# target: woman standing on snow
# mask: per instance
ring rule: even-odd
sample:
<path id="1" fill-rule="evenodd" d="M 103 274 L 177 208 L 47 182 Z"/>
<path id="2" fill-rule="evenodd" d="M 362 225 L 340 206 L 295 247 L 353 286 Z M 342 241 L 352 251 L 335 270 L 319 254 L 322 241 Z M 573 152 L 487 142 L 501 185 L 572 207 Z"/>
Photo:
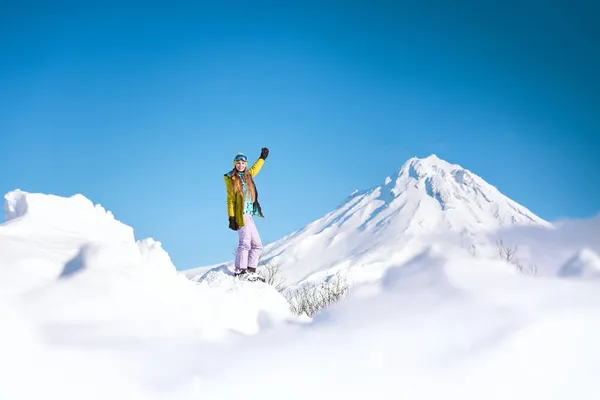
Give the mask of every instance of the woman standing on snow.
<path id="1" fill-rule="evenodd" d="M 258 192 L 253 179 L 260 171 L 269 153 L 268 148 L 262 148 L 260 157 L 248 170 L 247 165 L 247 157 L 242 153 L 238 153 L 233 160 L 234 168 L 224 176 L 227 193 L 227 206 L 229 221 L 229 228 L 238 232 L 239 242 L 236 254 L 235 265 L 235 274 L 239 275 L 256 271 L 262 248 L 262 243 L 257 229 L 253 219 L 256 215 L 264 218 L 258 198 Z"/>

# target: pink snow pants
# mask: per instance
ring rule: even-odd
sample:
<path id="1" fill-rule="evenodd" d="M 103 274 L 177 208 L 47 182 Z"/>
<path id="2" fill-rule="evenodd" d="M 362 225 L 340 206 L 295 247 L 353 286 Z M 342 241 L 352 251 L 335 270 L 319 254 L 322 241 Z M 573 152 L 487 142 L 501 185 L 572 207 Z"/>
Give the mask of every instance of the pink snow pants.
<path id="1" fill-rule="evenodd" d="M 239 242 L 236 254 L 235 267 L 237 269 L 245 269 L 249 267 L 253 268 L 257 267 L 262 249 L 262 242 L 252 216 L 244 213 L 244 226 L 238 229 Z"/>

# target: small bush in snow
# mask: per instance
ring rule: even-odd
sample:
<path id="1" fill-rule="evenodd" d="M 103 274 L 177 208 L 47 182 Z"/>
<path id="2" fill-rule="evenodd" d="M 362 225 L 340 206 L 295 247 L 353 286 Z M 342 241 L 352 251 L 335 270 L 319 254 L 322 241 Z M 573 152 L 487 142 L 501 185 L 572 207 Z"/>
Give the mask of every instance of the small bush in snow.
<path id="1" fill-rule="evenodd" d="M 520 262 L 517 260 L 514 264 L 518 271 L 524 274 L 533 276 L 537 275 L 537 265 L 533 264 L 531 264 L 525 265 Z"/>
<path id="2" fill-rule="evenodd" d="M 347 294 L 349 290 L 349 286 L 345 279 L 338 275 L 332 277 L 323 281 L 304 283 L 297 287 L 288 289 L 283 293 L 290 304 L 291 311 L 298 315 L 305 314 L 311 318 L 316 314 L 330 305 L 344 298 Z"/>
<path id="3" fill-rule="evenodd" d="M 282 292 L 286 289 L 285 283 L 285 278 L 282 277 L 280 271 L 280 264 L 274 261 L 269 261 L 258 268 L 258 273 L 265 279 L 266 283 L 273 286 L 277 291 Z"/>
<path id="4" fill-rule="evenodd" d="M 468 249 L 469 254 L 473 257 L 476 257 L 477 255 L 477 247 L 473 244 L 471 244 Z"/>
<path id="5" fill-rule="evenodd" d="M 497 246 L 496 248 L 498 256 L 501 260 L 515 266 L 516 269 L 521 273 L 529 275 L 537 275 L 537 266 L 533 264 L 525 265 L 516 257 L 518 246 L 512 247 L 505 245 L 501 239 L 496 242 Z"/>
<path id="6" fill-rule="evenodd" d="M 500 259 L 503 261 L 510 263 L 514 263 L 516 258 L 516 253 L 518 249 L 518 246 L 512 247 L 505 245 L 504 244 L 502 240 L 498 240 L 497 243 L 497 253 Z"/>

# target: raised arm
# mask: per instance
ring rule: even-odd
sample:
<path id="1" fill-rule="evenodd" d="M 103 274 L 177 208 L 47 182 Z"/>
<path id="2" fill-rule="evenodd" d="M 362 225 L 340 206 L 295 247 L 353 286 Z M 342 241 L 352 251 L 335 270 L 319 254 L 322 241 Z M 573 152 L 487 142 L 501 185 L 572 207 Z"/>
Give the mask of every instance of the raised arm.
<path id="1" fill-rule="evenodd" d="M 268 148 L 262 148 L 261 150 L 261 154 L 259 158 L 252 166 L 249 170 L 248 170 L 253 177 L 257 175 L 259 173 L 263 166 L 265 161 L 268 156 L 269 152 Z"/>

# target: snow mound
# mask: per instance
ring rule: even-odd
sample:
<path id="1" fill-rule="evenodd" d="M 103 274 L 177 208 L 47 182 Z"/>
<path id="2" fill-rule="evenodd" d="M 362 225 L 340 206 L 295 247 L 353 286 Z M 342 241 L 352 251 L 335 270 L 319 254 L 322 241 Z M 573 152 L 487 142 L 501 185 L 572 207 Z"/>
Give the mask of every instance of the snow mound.
<path id="1" fill-rule="evenodd" d="M 78 270 L 85 264 L 84 260 L 72 260 L 78 255 L 84 258 L 94 248 L 87 246 L 93 243 L 115 244 L 116 247 L 98 247 L 103 249 L 120 247 L 130 249 L 118 255 L 128 254 L 132 257 L 137 257 L 149 268 L 158 268 L 175 269 L 160 243 L 149 238 L 136 242 L 133 229 L 114 218 L 113 214 L 79 194 L 67 198 L 54 195 L 31 193 L 16 190 L 6 194 L 4 206 L 7 221 L 0 225 L 0 250 L 2 265 L 0 269 L 0 293 L 13 294 L 23 293 L 33 288 L 45 285 L 60 277 Z M 113 255 L 106 256 L 103 265 L 110 265 Z"/>
<path id="2" fill-rule="evenodd" d="M 175 336 L 214 341 L 225 340 L 233 334 L 254 334 L 278 322 L 296 319 L 282 295 L 269 285 L 260 283 L 238 282 L 223 274 L 213 273 L 210 278 L 195 282 L 178 273 L 169 255 L 158 241 L 148 238 L 135 241 L 132 228 L 116 220 L 111 213 L 80 195 L 64 198 L 57 196 L 13 191 L 6 195 L 5 209 L 8 219 L 0 228 L 0 298 L 17 299 L 23 318 L 39 328 L 44 340 L 54 343 L 95 343 L 99 341 L 122 341 L 132 338 L 156 339 Z"/>
<path id="3" fill-rule="evenodd" d="M 13 230 L 20 228 L 24 234 L 32 230 L 54 233 L 68 234 L 85 237 L 89 240 L 100 241 L 132 241 L 134 236 L 132 228 L 116 220 L 111 212 L 106 210 L 100 205 L 95 205 L 83 195 L 77 194 L 67 198 L 54 195 L 35 193 L 30 193 L 19 190 L 6 193 L 4 206 L 6 225 L 10 225 Z"/>
<path id="4" fill-rule="evenodd" d="M 241 280 L 235 277 L 229 269 L 225 267 L 219 267 L 207 272 L 196 280 L 201 287 L 209 288 L 223 295 L 224 298 L 233 298 L 235 303 L 231 306 L 236 309 L 235 318 L 239 320 L 249 320 L 256 323 L 253 328 L 252 333 L 257 332 L 262 324 L 270 325 L 270 320 L 279 321 L 293 319 L 291 313 L 289 304 L 285 298 L 275 288 L 268 284 L 260 281 L 253 282 Z"/>
<path id="5" fill-rule="evenodd" d="M 255 334 L 265 327 L 283 320 L 294 318 L 285 299 L 271 286 L 259 283 L 237 282 L 231 277 L 212 274 L 212 278 L 194 282 L 179 274 L 161 243 L 150 238 L 135 241 L 132 228 L 116 220 L 111 213 L 80 195 L 64 198 L 58 196 L 14 191 L 6 195 L 5 209 L 8 221 L 0 226 L 0 297 L 19 296 L 31 318 L 43 327 L 62 332 L 63 338 L 51 338 L 60 341 L 93 341 L 100 337 L 156 337 L 180 335 L 220 341 L 231 333 Z M 104 326 L 100 331 L 92 328 L 99 324 Z"/>
<path id="6" fill-rule="evenodd" d="M 229 331 L 247 334 L 255 334 L 270 325 L 293 317 L 284 298 L 270 286 L 262 283 L 232 282 L 233 277 L 223 275 L 222 279 L 215 278 L 205 282 L 193 282 L 176 272 L 169 260 L 162 264 L 155 260 L 147 265 L 143 247 L 134 243 L 88 243 L 73 259 L 66 263 L 61 279 L 22 295 L 27 308 L 42 325 L 60 329 L 65 339 L 70 335 L 77 336 L 78 340 L 93 341 L 100 335 L 104 337 L 160 337 L 176 335 L 203 338 L 207 340 L 221 340 L 227 337 Z M 104 326 L 101 331 L 90 328 L 100 324 Z"/>
<path id="7" fill-rule="evenodd" d="M 559 276 L 573 278 L 571 277 L 588 278 L 600 278 L 600 256 L 592 250 L 588 248 L 584 248 L 567 261 L 560 269 L 558 273 Z"/>
<path id="8" fill-rule="evenodd" d="M 162 248 L 159 242 L 156 242 L 151 239 L 146 239 L 137 243 L 129 242 L 116 243 L 109 245 L 92 242 L 85 244 L 73 259 L 66 263 L 60 277 L 64 278 L 76 273 L 92 273 L 96 270 L 100 270 L 108 268 L 115 269 L 145 269 L 153 272 L 164 272 L 176 273 L 176 269 L 167 253 Z"/>
<path id="9" fill-rule="evenodd" d="M 425 250 L 401 266 L 389 268 L 386 272 L 381 283 L 384 288 L 389 291 L 408 290 L 415 290 L 432 289 L 445 292 L 451 291 L 452 287 L 448 280 L 448 277 L 444 268 L 446 263 L 446 259 L 434 249 L 430 247 Z"/>

